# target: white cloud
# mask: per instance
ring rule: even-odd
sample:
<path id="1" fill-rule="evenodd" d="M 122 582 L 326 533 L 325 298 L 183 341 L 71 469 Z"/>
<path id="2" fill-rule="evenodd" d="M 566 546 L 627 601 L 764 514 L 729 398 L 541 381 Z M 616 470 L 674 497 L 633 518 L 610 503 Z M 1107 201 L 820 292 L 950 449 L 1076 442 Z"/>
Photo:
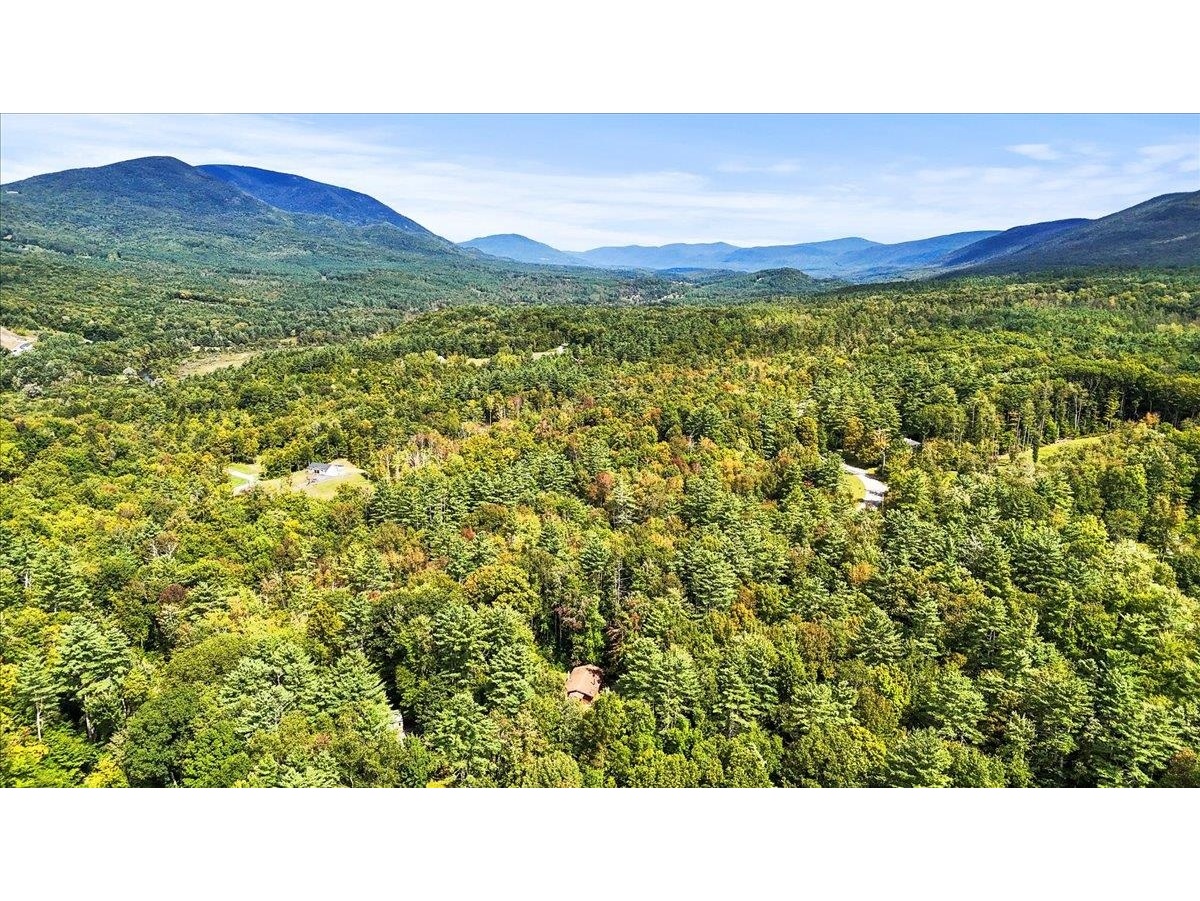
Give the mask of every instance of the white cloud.
<path id="1" fill-rule="evenodd" d="M 740 174 L 790 175 L 804 171 L 804 164 L 796 160 L 780 160 L 775 162 L 765 163 L 752 163 L 737 161 L 729 161 L 720 164 L 716 167 L 716 171 L 725 173 Z"/>
<path id="2" fill-rule="evenodd" d="M 1011 152 L 1041 161 L 1052 161 L 1060 158 L 1061 154 L 1048 144 L 1040 143 L 1030 143 L 1024 144 L 1012 145 L 1006 148 Z"/>
<path id="3" fill-rule="evenodd" d="M 1126 171 L 1135 174 L 1151 172 L 1178 162 L 1179 171 L 1188 171 L 1194 168 L 1200 157 L 1200 143 L 1186 143 L 1180 142 L 1145 146 L 1139 148 L 1139 157 L 1125 166 Z"/>

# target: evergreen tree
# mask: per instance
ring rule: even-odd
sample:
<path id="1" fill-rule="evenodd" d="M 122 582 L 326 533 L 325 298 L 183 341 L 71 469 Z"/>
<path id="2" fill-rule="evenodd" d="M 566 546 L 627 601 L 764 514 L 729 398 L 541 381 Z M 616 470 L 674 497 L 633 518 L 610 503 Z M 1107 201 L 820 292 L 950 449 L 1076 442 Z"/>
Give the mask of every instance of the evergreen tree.
<path id="1" fill-rule="evenodd" d="M 480 663 L 483 650 L 478 617 L 474 610 L 462 603 L 451 601 L 439 608 L 435 615 L 431 634 L 435 663 L 440 671 L 450 684 L 460 689 L 473 683 L 476 670 Z"/>
<path id="2" fill-rule="evenodd" d="M 57 669 L 57 676 L 69 696 L 79 705 L 89 740 L 96 740 L 100 732 L 113 730 L 124 717 L 119 690 L 120 682 L 129 669 L 129 648 L 125 637 L 113 626 L 78 615 L 73 617 L 64 629 L 60 641 L 60 657 Z"/>
<path id="3" fill-rule="evenodd" d="M 735 655 L 727 653 L 718 668 L 716 679 L 716 704 L 713 712 L 716 721 L 720 723 L 726 738 L 731 738 L 754 722 L 755 704 L 754 696 L 744 677 L 740 664 Z"/>
<path id="4" fill-rule="evenodd" d="M 891 787 L 948 787 L 952 784 L 949 772 L 953 762 L 952 755 L 935 731 L 928 729 L 921 729 L 908 734 L 888 755 L 882 784 Z"/>
<path id="5" fill-rule="evenodd" d="M 922 723 L 933 727 L 939 735 L 946 739 L 977 743 L 982 740 L 978 726 L 986 710 L 986 702 L 971 680 L 956 669 L 942 668 L 924 681 L 914 704 Z"/>
<path id="6" fill-rule="evenodd" d="M 855 655 L 870 665 L 889 664 L 899 658 L 902 649 L 899 635 L 894 625 L 886 613 L 872 605 L 865 609 L 855 641 Z"/>
<path id="7" fill-rule="evenodd" d="M 682 563 L 684 577 L 687 583 L 691 600 L 703 610 L 726 610 L 735 599 L 738 581 L 735 572 L 723 556 L 714 549 L 693 543 L 685 552 Z"/>
<path id="8" fill-rule="evenodd" d="M 45 548 L 35 555 L 29 569 L 30 578 L 28 587 L 32 602 L 43 609 L 53 613 L 61 611 L 77 611 L 83 609 L 89 599 L 89 591 L 71 554 L 64 550 L 55 548 Z"/>
<path id="9" fill-rule="evenodd" d="M 466 782 L 486 780 L 492 770 L 500 748 L 497 730 L 482 708 L 467 693 L 459 693 L 450 697 L 438 710 L 428 727 L 427 736 L 429 747 L 441 755 L 452 776 Z"/>
<path id="10" fill-rule="evenodd" d="M 29 653 L 22 658 L 17 671 L 14 696 L 19 708 L 34 724 L 38 742 L 42 740 L 44 726 L 54 721 L 57 717 L 57 702 L 61 687 L 55 671 L 51 669 L 44 657 L 37 653 Z"/>

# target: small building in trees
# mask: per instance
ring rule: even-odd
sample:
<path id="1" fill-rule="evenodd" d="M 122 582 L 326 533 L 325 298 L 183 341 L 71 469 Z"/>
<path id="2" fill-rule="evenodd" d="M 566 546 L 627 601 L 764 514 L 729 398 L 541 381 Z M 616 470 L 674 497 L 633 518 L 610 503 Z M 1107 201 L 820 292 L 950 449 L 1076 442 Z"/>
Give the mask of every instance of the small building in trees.
<path id="1" fill-rule="evenodd" d="M 344 467 L 336 462 L 331 463 L 311 462 L 306 468 L 307 481 L 311 483 L 321 481 L 344 474 Z"/>
<path id="2" fill-rule="evenodd" d="M 590 704 L 600 692 L 603 675 L 602 669 L 594 665 L 586 664 L 578 666 L 571 670 L 566 683 L 566 697 Z"/>

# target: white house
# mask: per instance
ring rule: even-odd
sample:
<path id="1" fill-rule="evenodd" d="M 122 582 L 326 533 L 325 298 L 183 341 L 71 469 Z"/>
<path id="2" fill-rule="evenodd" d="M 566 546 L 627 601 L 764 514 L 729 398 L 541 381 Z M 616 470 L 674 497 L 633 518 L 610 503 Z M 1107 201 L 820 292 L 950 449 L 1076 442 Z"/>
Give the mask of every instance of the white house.
<path id="1" fill-rule="evenodd" d="M 329 463 L 311 462 L 306 468 L 307 475 L 310 482 L 321 481 L 339 476 L 345 474 L 345 467 L 337 463 Z"/>

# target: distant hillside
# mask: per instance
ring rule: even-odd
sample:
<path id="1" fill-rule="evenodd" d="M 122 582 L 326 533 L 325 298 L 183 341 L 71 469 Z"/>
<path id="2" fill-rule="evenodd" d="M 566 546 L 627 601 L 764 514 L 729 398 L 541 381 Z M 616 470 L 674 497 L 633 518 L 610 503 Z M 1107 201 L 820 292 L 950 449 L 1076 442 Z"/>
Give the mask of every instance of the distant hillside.
<path id="1" fill-rule="evenodd" d="M 270 215 L 268 205 L 207 175 L 198 169 L 173 157 L 140 158 L 99 167 L 74 169 L 37 176 L 4 185 L 5 215 L 14 215 L 26 207 L 47 216 L 78 212 L 84 203 L 104 203 L 107 209 L 90 210 L 92 218 L 102 221 L 104 213 L 116 214 L 135 210 L 150 214 L 165 211 L 180 211 L 203 218 L 233 214 L 240 216 Z"/>
<path id="2" fill-rule="evenodd" d="M 733 245 L 720 242 L 707 244 L 689 244 L 677 243 L 654 247 L 636 245 L 603 247 L 581 252 L 574 255 L 590 265 L 607 268 L 681 269 L 686 268 L 705 268 L 712 269 L 729 268 L 723 264 L 729 254 L 738 249 Z"/>
<path id="3" fill-rule="evenodd" d="M 791 268 L 777 268 L 745 273 L 723 273 L 705 281 L 690 293 L 691 297 L 708 297 L 731 296 L 742 298 L 761 298 L 799 296 L 834 289 L 839 283 L 829 280 L 819 280 L 801 271 Z"/>
<path id="4" fill-rule="evenodd" d="M 431 232 L 372 197 L 355 191 L 311 180 L 300 176 L 251 167 L 228 165 L 203 165 L 195 168 L 240 189 L 271 206 L 288 212 L 324 216 L 352 225 L 390 224 L 404 231 L 429 236 Z"/>
<path id="5" fill-rule="evenodd" d="M 1167 267 L 1200 266 L 1200 191 L 1163 195 L 1057 235 L 966 271 L 1021 272 L 1110 267 Z"/>
<path id="6" fill-rule="evenodd" d="M 730 268 L 752 271 L 772 267 L 783 267 L 799 269 L 816 274 L 830 274 L 839 270 L 838 261 L 847 254 L 862 251 L 882 245 L 862 238 L 847 238 L 790 245 L 765 246 L 741 248 L 730 254 L 725 262 Z"/>
<path id="7" fill-rule="evenodd" d="M 1087 219 L 1076 218 L 1019 226 L 970 244 L 944 258 L 940 264 L 945 268 L 949 268 L 980 263 L 1006 255 L 1036 244 L 1061 233 L 1075 229 L 1091 221 Z"/>
<path id="8" fill-rule="evenodd" d="M 888 245 L 878 245 L 844 255 L 838 260 L 843 276 L 866 280 L 904 276 L 938 268 L 946 256 L 964 247 L 999 234 L 996 230 L 957 233 Z"/>
<path id="9" fill-rule="evenodd" d="M 1003 231 L 987 230 L 955 233 L 893 244 L 882 244 L 859 237 L 786 245 L 739 247 L 726 243 L 604 247 L 568 254 L 521 236 L 507 235 L 467 242 L 487 254 L 530 263 L 581 265 L 617 269 L 649 269 L 665 275 L 711 272 L 760 272 L 770 270 L 797 270 L 815 278 L 867 282 L 926 277 L 948 272 L 993 271 L 1025 271 L 1105 266 L 1171 266 L 1200 265 L 1198 193 L 1167 195 L 1099 220 L 1066 219 L 1019 226 Z M 489 247 L 484 241 L 505 241 Z"/>
<path id="10" fill-rule="evenodd" d="M 538 264 L 579 265 L 615 269 L 647 269 L 665 273 L 730 270 L 744 272 L 760 272 L 766 270 L 797 270 L 822 279 L 879 280 L 928 273 L 937 269 L 946 256 L 966 246 L 999 234 L 996 230 L 953 234 L 890 245 L 855 237 L 789 245 L 739 247 L 723 242 L 700 244 L 677 243 L 660 246 L 625 246 L 605 247 L 569 254 L 519 235 L 503 235 L 465 243 L 492 256 Z"/>
<path id="11" fill-rule="evenodd" d="M 492 257 L 526 263 L 545 265 L 581 266 L 589 265 L 575 255 L 561 251 L 518 234 L 501 234 L 482 237 L 462 242 L 458 246 L 477 250 Z"/>
<path id="12" fill-rule="evenodd" d="M 423 230 L 412 232 L 385 225 L 351 226 L 332 218 L 284 211 L 203 170 L 170 157 L 148 157 L 105 166 L 47 174 L 4 185 L 0 200 L 0 225 L 11 246 L 33 245 L 63 253 L 210 265 L 272 269 L 382 265 L 414 257 L 466 257 L 454 245 Z"/>
<path id="13" fill-rule="evenodd" d="M 939 266 L 944 257 L 962 247 L 997 234 L 991 231 L 952 234 L 889 245 L 858 238 L 851 238 L 792 245 L 743 248 L 729 255 L 723 264 L 730 268 L 753 271 L 766 267 L 785 267 L 797 268 L 815 276 L 867 280 L 900 277 Z"/>

